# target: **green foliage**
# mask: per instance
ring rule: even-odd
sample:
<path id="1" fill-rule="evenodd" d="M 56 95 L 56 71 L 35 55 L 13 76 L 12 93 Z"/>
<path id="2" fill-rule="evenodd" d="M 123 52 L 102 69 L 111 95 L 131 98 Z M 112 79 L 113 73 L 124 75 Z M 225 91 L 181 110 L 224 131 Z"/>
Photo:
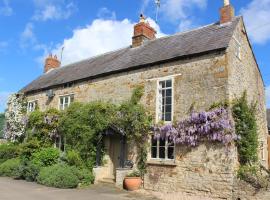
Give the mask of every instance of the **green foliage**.
<path id="1" fill-rule="evenodd" d="M 75 168 L 74 172 L 76 172 L 76 176 L 78 177 L 80 186 L 87 186 L 94 183 L 95 178 L 93 174 L 89 169 L 83 168 L 81 169 Z"/>
<path id="2" fill-rule="evenodd" d="M 257 162 L 258 158 L 258 141 L 257 126 L 255 112 L 256 114 L 255 104 L 251 105 L 248 105 L 246 91 L 241 98 L 237 99 L 232 108 L 233 116 L 235 122 L 235 126 L 236 134 L 241 136 L 241 138 L 237 143 L 240 164 L 243 165 L 251 164 Z"/>
<path id="3" fill-rule="evenodd" d="M 107 129 L 114 119 L 116 107 L 112 104 L 99 102 L 93 102 L 87 104 L 77 103 L 73 103 L 65 112 L 61 119 L 59 128 L 61 132 L 65 134 L 66 144 L 67 149 L 73 149 L 79 152 L 81 157 L 87 164 L 90 168 L 95 162 L 97 141 L 100 135 L 103 131 Z"/>
<path id="4" fill-rule="evenodd" d="M 141 172 L 139 171 L 132 171 L 132 172 L 126 175 L 126 177 L 141 177 Z"/>
<path id="5" fill-rule="evenodd" d="M 0 113 L 0 138 L 3 138 L 4 132 L 5 117 L 6 116 L 2 113 Z"/>
<path id="6" fill-rule="evenodd" d="M 17 178 L 19 176 L 18 174 L 18 170 L 20 166 L 20 159 L 16 158 L 12 158 L 14 159 L 10 159 L 6 161 L 0 165 L 0 176 L 4 176 Z"/>
<path id="7" fill-rule="evenodd" d="M 36 181 L 37 179 L 37 177 L 41 169 L 41 166 L 28 160 L 22 160 L 18 170 L 19 177 L 22 179 L 25 179 L 27 181 Z"/>
<path id="8" fill-rule="evenodd" d="M 81 167 L 85 164 L 84 163 L 79 153 L 80 152 L 78 152 L 74 150 L 71 150 L 67 152 L 66 155 L 66 160 L 68 164 L 68 165 L 72 166 Z"/>
<path id="9" fill-rule="evenodd" d="M 0 164 L 4 162 L 9 159 L 15 158 L 19 156 L 21 148 L 17 145 L 13 143 L 8 143 L 6 144 L 1 144 L 0 147 Z"/>
<path id="10" fill-rule="evenodd" d="M 44 167 L 53 165 L 57 163 L 60 156 L 60 151 L 58 149 L 54 148 L 44 148 L 39 151 L 34 153 L 31 158 L 33 163 L 39 166 Z"/>
<path id="11" fill-rule="evenodd" d="M 48 146 L 52 144 L 53 142 L 53 138 L 57 133 L 58 135 L 59 119 L 61 115 L 61 114 L 58 110 L 54 109 L 50 109 L 45 112 L 40 112 L 42 111 L 37 110 L 33 112 L 29 115 L 29 119 L 27 129 L 27 140 L 36 139 L 40 141 L 42 141 L 42 145 L 44 146 Z"/>
<path id="12" fill-rule="evenodd" d="M 79 179 L 75 173 L 74 172 L 74 168 L 66 165 L 59 164 L 51 166 L 47 167 L 46 167 L 42 169 L 41 170 L 38 177 L 37 178 L 37 182 L 44 185 L 52 187 L 61 188 L 75 188 L 77 187 L 79 183 Z"/>
<path id="13" fill-rule="evenodd" d="M 41 141 L 40 141 L 36 138 L 32 138 L 32 139 L 27 141 L 27 142 L 21 144 L 21 152 L 20 154 L 23 159 L 30 159 L 33 154 L 38 151 L 41 147 Z"/>
<path id="14" fill-rule="evenodd" d="M 268 188 L 270 182 L 270 178 L 268 175 L 268 177 L 262 174 L 259 168 L 255 165 L 252 166 L 248 165 L 243 165 L 242 167 L 241 165 L 238 171 L 238 178 L 245 181 L 249 183 L 255 188 L 259 189 L 264 188 Z"/>
<path id="15" fill-rule="evenodd" d="M 210 106 L 209 110 L 212 110 L 218 108 L 228 108 L 229 107 L 229 103 L 226 99 L 226 101 L 215 102 Z"/>

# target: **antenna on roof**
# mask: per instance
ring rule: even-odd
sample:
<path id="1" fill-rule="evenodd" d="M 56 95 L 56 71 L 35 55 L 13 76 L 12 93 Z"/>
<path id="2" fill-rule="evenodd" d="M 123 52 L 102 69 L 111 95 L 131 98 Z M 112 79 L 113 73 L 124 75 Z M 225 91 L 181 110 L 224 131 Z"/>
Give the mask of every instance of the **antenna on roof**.
<path id="1" fill-rule="evenodd" d="M 63 46 L 61 50 L 61 57 L 60 62 L 62 65 L 63 52 L 65 47 Z"/>
<path id="2" fill-rule="evenodd" d="M 161 5 L 160 0 L 155 0 L 156 8 L 156 24 L 158 22 L 158 18 L 159 10 Z"/>

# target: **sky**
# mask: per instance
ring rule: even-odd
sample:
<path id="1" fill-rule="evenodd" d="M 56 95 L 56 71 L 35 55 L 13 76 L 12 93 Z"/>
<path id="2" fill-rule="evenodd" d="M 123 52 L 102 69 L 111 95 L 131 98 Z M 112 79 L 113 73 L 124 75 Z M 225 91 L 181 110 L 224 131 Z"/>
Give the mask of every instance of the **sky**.
<path id="1" fill-rule="evenodd" d="M 146 16 L 149 22 L 158 32 L 157 36 L 160 37 L 173 34 L 216 22 L 219 20 L 219 9 L 223 4 L 223 0 L 160 0 L 161 4 L 158 14 L 158 19 L 157 23 L 155 22 L 156 16 L 156 11 L 155 0 L 36 0 L 0 0 L 0 112 L 4 111 L 8 95 L 18 91 L 43 73 L 44 60 L 49 53 L 53 53 L 60 57 L 62 47 L 64 47 L 62 62 L 64 65 L 97 55 L 106 52 L 124 47 L 130 45 L 134 24 L 138 22 L 139 16 L 142 12 Z M 236 15 L 243 15 L 249 36 L 265 83 L 267 100 L 267 107 L 270 107 L 270 0 L 231 0 L 231 4 L 235 7 Z"/>

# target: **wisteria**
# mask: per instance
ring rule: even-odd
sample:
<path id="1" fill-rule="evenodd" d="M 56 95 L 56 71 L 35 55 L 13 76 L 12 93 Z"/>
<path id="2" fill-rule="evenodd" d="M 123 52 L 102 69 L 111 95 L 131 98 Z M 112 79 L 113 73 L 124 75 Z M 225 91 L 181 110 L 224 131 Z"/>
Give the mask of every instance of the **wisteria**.
<path id="1" fill-rule="evenodd" d="M 174 124 L 168 124 L 161 126 L 156 125 L 153 129 L 154 131 L 154 135 L 156 139 L 163 138 L 161 139 L 168 138 L 168 140 L 173 142 L 177 144 L 184 144 L 188 146 L 199 146 L 200 142 L 207 141 L 219 142 L 227 145 L 241 138 L 235 134 L 233 122 L 230 118 L 230 116 L 227 110 L 223 108 L 219 108 L 208 112 L 200 112 L 198 113 L 192 112 L 189 118 L 178 122 Z"/>

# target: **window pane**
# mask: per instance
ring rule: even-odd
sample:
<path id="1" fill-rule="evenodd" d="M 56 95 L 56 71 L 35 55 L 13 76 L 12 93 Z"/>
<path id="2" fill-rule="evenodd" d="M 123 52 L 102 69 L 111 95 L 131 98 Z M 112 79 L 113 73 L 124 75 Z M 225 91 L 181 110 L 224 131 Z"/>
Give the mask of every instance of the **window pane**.
<path id="1" fill-rule="evenodd" d="M 166 83 L 166 87 L 172 87 L 172 81 L 171 80 L 167 80 Z"/>
<path id="2" fill-rule="evenodd" d="M 159 85 L 160 83 L 160 88 L 165 88 L 165 81 L 160 81 L 160 82 Z"/>
<path id="3" fill-rule="evenodd" d="M 172 110 L 172 106 L 170 105 L 166 105 L 165 110 L 166 113 L 171 113 Z"/>
<path id="4" fill-rule="evenodd" d="M 157 147 L 152 147 L 151 150 L 151 158 L 157 158 Z"/>
<path id="5" fill-rule="evenodd" d="M 165 148 L 165 139 L 160 139 L 159 144 L 159 146 L 164 146 Z"/>
<path id="6" fill-rule="evenodd" d="M 162 90 L 162 98 L 166 97 L 165 96 L 165 90 Z"/>
<path id="7" fill-rule="evenodd" d="M 159 147 L 159 158 L 164 159 L 165 159 L 165 147 Z"/>
<path id="8" fill-rule="evenodd" d="M 166 97 L 171 97 L 172 95 L 172 89 L 167 89 L 166 92 Z"/>
<path id="9" fill-rule="evenodd" d="M 168 159 L 174 159 L 174 147 L 168 147 Z"/>
<path id="10" fill-rule="evenodd" d="M 165 121 L 171 121 L 172 120 L 171 117 L 171 113 L 165 113 Z"/>
<path id="11" fill-rule="evenodd" d="M 172 103 L 172 98 L 170 97 L 166 97 L 166 103 L 167 105 L 171 105 Z"/>
<path id="12" fill-rule="evenodd" d="M 153 135 L 152 137 L 152 146 L 157 146 L 157 141 L 154 137 Z"/>
<path id="13" fill-rule="evenodd" d="M 63 104 L 63 98 L 61 96 L 60 100 L 60 104 Z"/>

